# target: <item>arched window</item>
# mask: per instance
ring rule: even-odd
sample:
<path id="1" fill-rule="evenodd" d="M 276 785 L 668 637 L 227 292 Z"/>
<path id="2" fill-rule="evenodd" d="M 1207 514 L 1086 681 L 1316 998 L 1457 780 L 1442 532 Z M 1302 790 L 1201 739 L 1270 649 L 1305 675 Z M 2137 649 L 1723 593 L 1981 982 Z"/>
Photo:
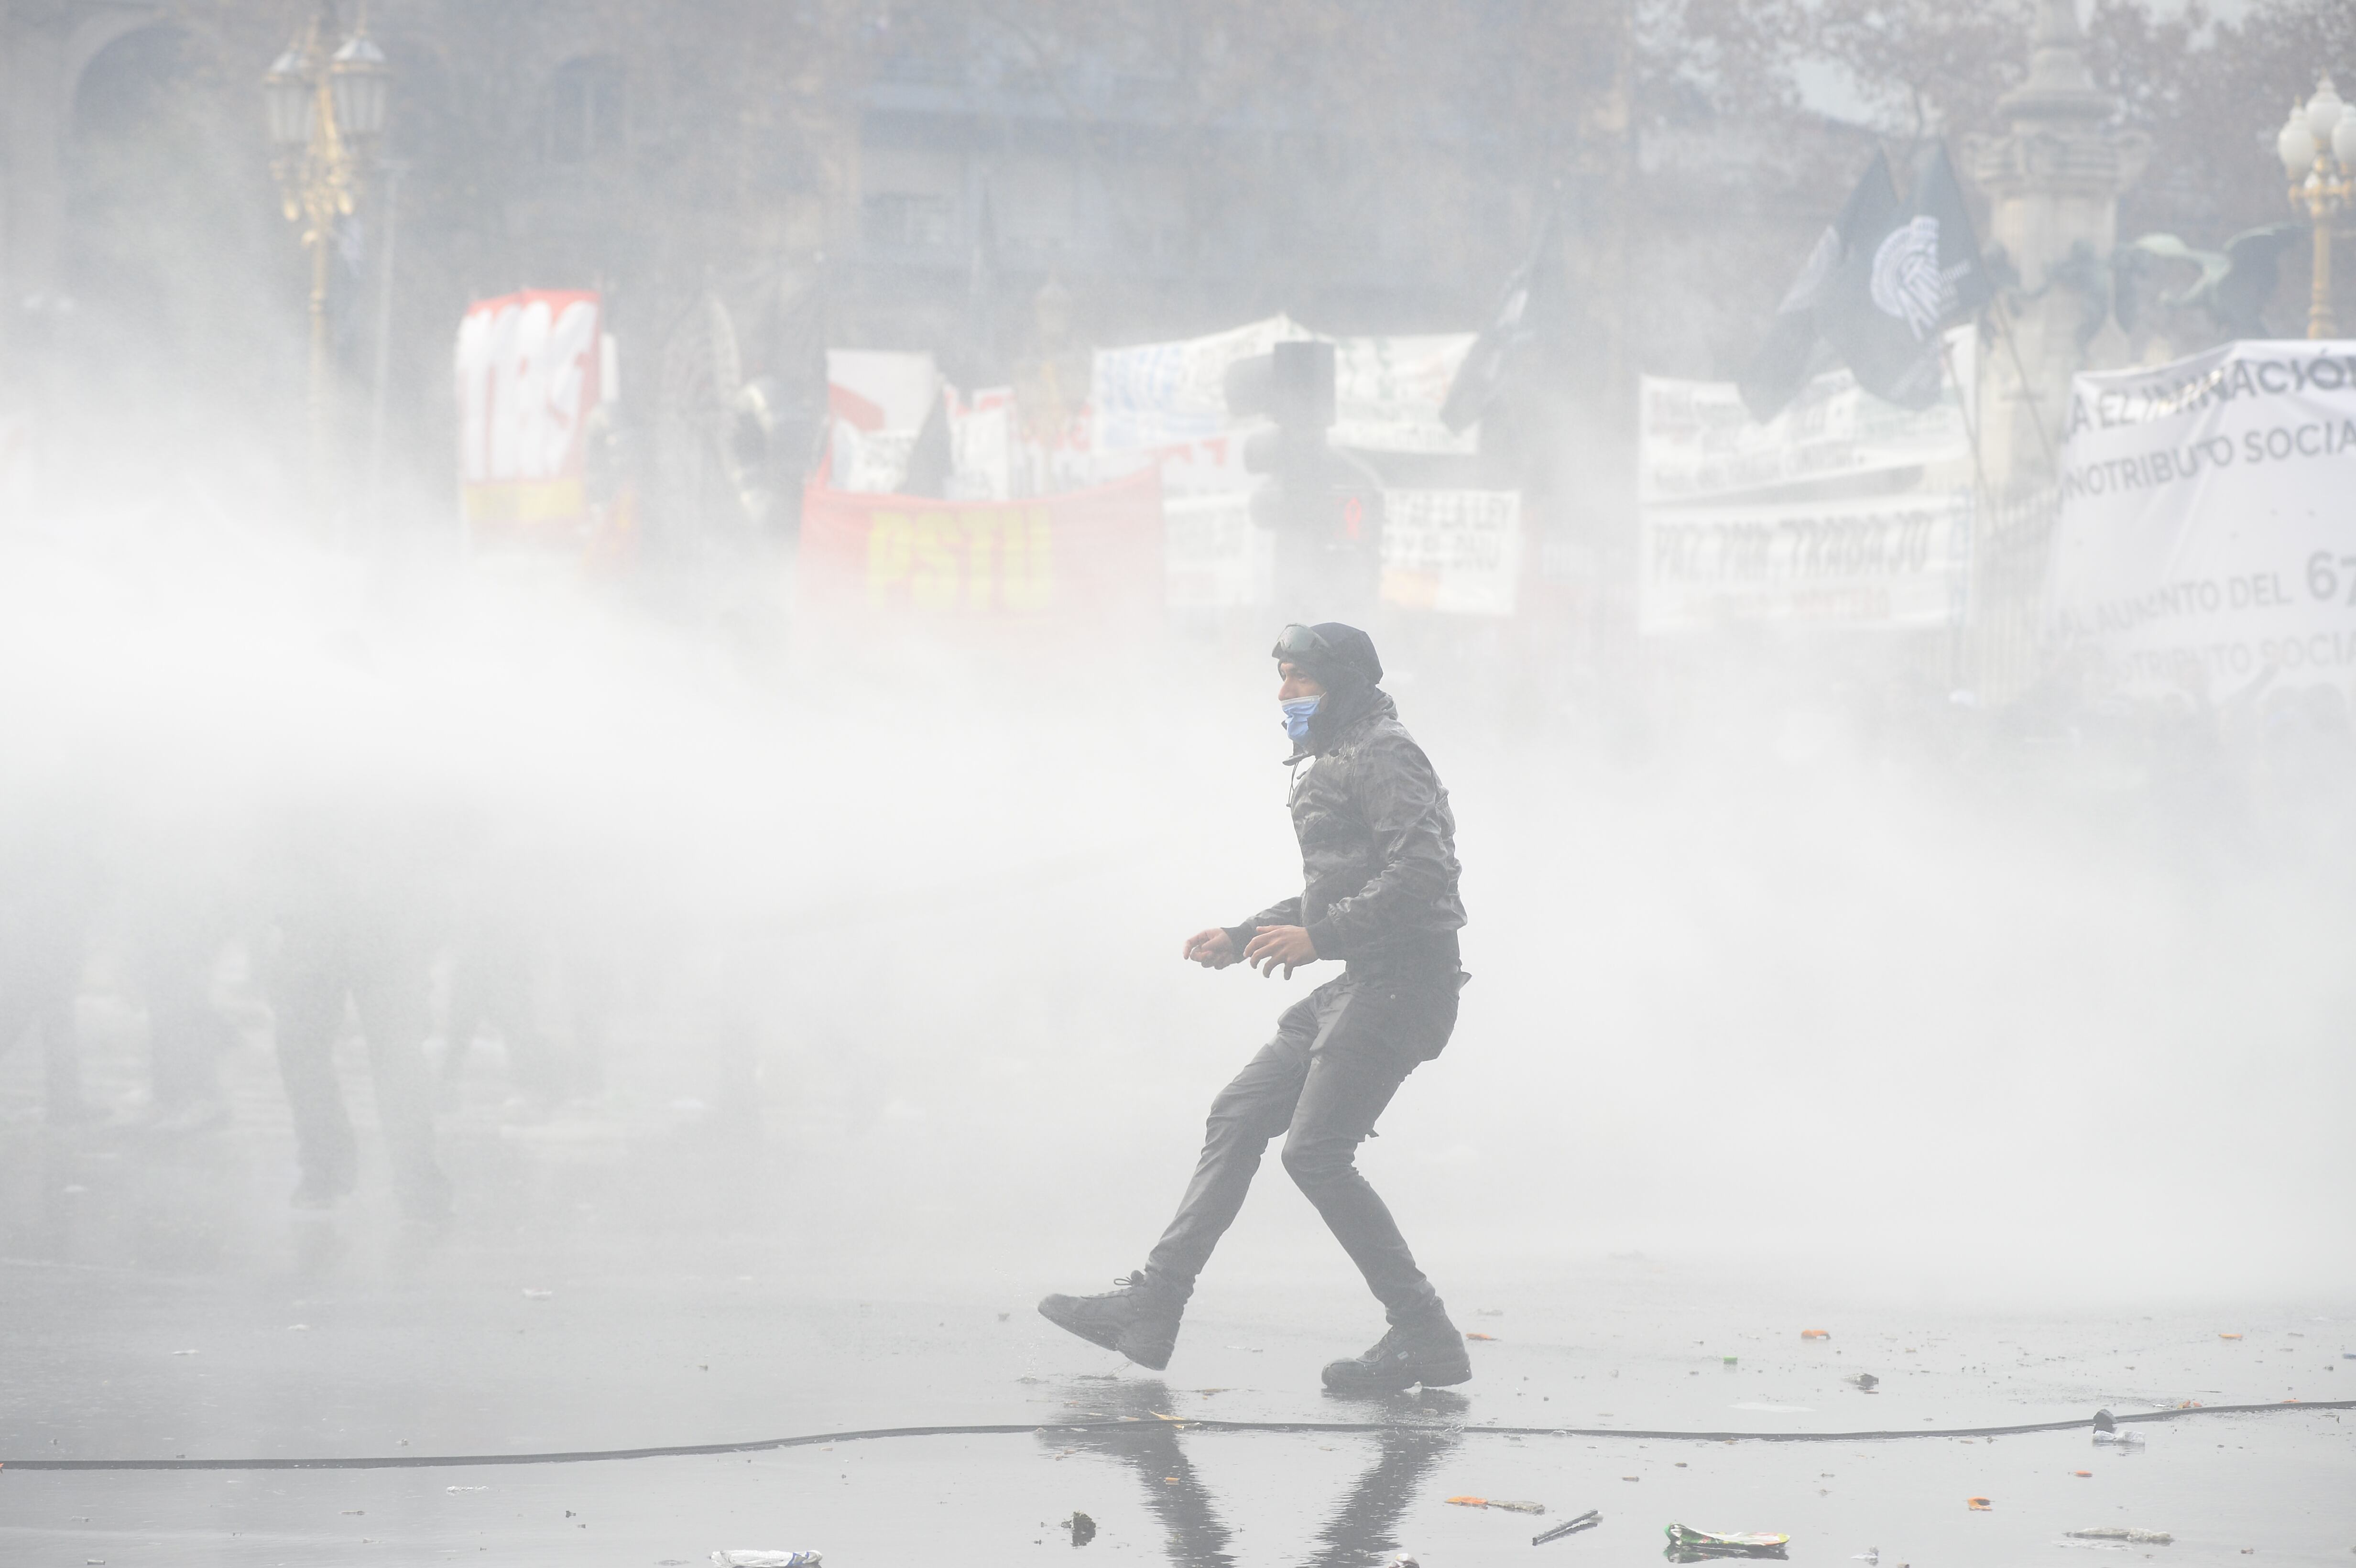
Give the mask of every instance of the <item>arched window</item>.
<path id="1" fill-rule="evenodd" d="M 552 81 L 547 153 L 552 162 L 584 163 L 620 151 L 625 142 L 625 79 L 621 61 L 608 56 L 589 56 L 568 60 L 559 67 Z"/>

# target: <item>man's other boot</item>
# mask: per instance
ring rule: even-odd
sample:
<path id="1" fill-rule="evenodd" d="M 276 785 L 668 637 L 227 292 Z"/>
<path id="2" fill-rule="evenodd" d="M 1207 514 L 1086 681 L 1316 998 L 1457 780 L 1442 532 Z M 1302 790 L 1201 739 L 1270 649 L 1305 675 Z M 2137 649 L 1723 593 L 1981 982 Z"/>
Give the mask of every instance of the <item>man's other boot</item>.
<path id="1" fill-rule="evenodd" d="M 1159 1372 L 1168 1364 L 1188 1293 L 1153 1281 L 1141 1269 L 1118 1283 L 1119 1288 L 1108 1293 L 1084 1296 L 1053 1294 L 1040 1301 L 1038 1311 L 1051 1322 L 1098 1346 L 1118 1351 L 1135 1363 Z"/>
<path id="2" fill-rule="evenodd" d="M 1463 1336 L 1437 1307 L 1427 1316 L 1390 1328 L 1376 1345 L 1358 1357 L 1335 1361 L 1323 1368 L 1323 1380 L 1327 1391 L 1339 1394 L 1367 1395 L 1399 1392 L 1418 1384 L 1434 1388 L 1470 1381 L 1472 1369 Z"/>

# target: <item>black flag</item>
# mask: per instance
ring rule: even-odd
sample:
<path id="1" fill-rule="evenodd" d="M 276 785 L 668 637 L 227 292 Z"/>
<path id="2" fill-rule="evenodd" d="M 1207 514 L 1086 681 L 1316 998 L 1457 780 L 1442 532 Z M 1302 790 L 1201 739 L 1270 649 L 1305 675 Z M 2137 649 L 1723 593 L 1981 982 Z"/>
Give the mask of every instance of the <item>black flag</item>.
<path id="1" fill-rule="evenodd" d="M 1918 175 L 1912 199 L 1878 235 L 1862 239 L 1837 271 L 1817 310 L 1819 328 L 1868 392 L 1901 406 L 1922 409 L 1937 400 L 1942 384 L 1941 334 L 1945 328 L 1974 317 L 1993 295 L 1993 285 L 1982 259 L 1958 182 L 1943 144 L 1935 148 Z"/>
<path id="2" fill-rule="evenodd" d="M 1509 361 L 1538 335 L 1540 312 L 1533 309 L 1533 302 L 1546 296 L 1555 266 L 1554 253 L 1561 215 L 1560 198 L 1547 212 L 1530 256 L 1510 278 L 1499 307 L 1490 325 L 1480 334 L 1453 378 L 1440 411 L 1440 420 L 1451 432 L 1460 433 L 1482 418 L 1499 394 Z"/>
<path id="3" fill-rule="evenodd" d="M 1869 247 L 1890 228 L 1900 204 L 1886 157 L 1879 151 L 1831 225 L 1824 230 L 1783 299 L 1765 339 L 1737 379 L 1741 397 L 1752 419 L 1764 421 L 1780 411 L 1806 382 L 1820 334 L 1815 314 L 1838 270 L 1861 243 Z"/>

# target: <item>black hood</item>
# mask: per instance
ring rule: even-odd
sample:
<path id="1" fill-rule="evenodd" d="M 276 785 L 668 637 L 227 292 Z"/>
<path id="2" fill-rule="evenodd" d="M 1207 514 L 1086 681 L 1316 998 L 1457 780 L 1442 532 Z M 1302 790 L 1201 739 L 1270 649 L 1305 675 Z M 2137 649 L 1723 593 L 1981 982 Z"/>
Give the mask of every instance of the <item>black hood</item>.
<path id="1" fill-rule="evenodd" d="M 1299 662 L 1317 680 L 1331 689 L 1355 685 L 1372 688 L 1380 682 L 1384 670 L 1370 636 L 1361 629 L 1341 623 L 1322 623 L 1308 628 L 1326 643 L 1330 651 Z"/>

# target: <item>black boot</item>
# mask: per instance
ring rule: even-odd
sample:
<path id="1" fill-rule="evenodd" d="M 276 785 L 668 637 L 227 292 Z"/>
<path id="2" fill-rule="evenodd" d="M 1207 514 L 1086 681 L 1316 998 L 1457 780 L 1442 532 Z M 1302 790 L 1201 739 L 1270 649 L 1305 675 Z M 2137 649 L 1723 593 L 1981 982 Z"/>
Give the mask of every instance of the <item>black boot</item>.
<path id="1" fill-rule="evenodd" d="M 1119 1351 L 1132 1361 L 1158 1372 L 1168 1366 L 1187 1293 L 1151 1280 L 1143 1270 L 1120 1281 L 1115 1291 L 1087 1296 L 1051 1295 L 1040 1301 L 1038 1311 L 1049 1321 L 1097 1345 Z"/>
<path id="2" fill-rule="evenodd" d="M 1399 1392 L 1418 1384 L 1431 1388 L 1470 1381 L 1472 1369 L 1463 1336 L 1438 1309 L 1408 1325 L 1394 1325 L 1376 1344 L 1357 1358 L 1334 1361 L 1323 1368 L 1323 1380 L 1326 1390 L 1341 1394 L 1367 1395 Z"/>

